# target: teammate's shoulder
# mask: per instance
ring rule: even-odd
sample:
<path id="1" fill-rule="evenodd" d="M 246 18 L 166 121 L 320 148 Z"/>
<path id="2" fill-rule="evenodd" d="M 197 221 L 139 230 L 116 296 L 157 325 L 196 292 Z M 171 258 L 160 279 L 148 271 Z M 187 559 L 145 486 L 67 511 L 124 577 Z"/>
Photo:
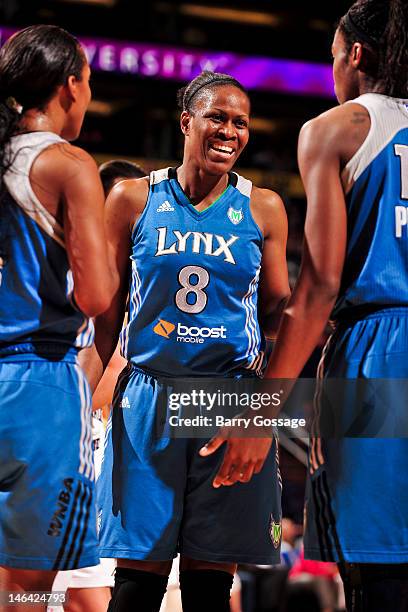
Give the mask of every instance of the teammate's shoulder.
<path id="1" fill-rule="evenodd" d="M 53 143 L 45 149 L 44 148 L 43 154 L 53 159 L 55 163 L 62 162 L 68 166 L 73 165 L 89 164 L 96 167 L 96 160 L 87 152 L 85 150 L 66 141 L 61 141 L 59 142 Z"/>
<path id="2" fill-rule="evenodd" d="M 323 146 L 332 142 L 350 132 L 350 128 L 370 121 L 369 113 L 365 106 L 355 101 L 351 101 L 329 109 L 316 117 L 306 122 L 302 127 L 300 133 L 300 141 L 312 146 Z"/>
<path id="3" fill-rule="evenodd" d="M 112 205 L 124 207 L 128 207 L 137 212 L 141 212 L 144 208 L 146 204 L 149 188 L 149 176 L 139 178 L 133 178 L 125 179 L 117 183 L 112 189 L 109 195 L 109 201 Z"/>
<path id="4" fill-rule="evenodd" d="M 94 181 L 98 173 L 96 162 L 92 156 L 81 148 L 72 145 L 66 141 L 62 141 L 51 144 L 41 151 L 34 161 L 32 168 L 31 175 L 39 180 L 43 179 L 48 181 L 50 186 L 54 184 L 59 186 L 73 182 L 83 182 L 89 179 Z"/>
<path id="5" fill-rule="evenodd" d="M 252 204 L 265 210 L 269 210 L 271 212 L 280 212 L 284 206 L 282 199 L 279 194 L 272 190 L 267 188 L 261 188 L 253 185 L 251 196 L 251 204 Z"/>
<path id="6" fill-rule="evenodd" d="M 36 161 L 37 167 L 44 165 L 46 170 L 50 173 L 59 174 L 67 178 L 78 176 L 83 172 L 97 172 L 97 166 L 96 162 L 92 156 L 84 150 L 65 141 L 53 143 L 41 152 Z"/>
<path id="7" fill-rule="evenodd" d="M 287 218 L 285 206 L 280 196 L 275 192 L 269 189 L 253 186 L 251 197 L 251 211 L 254 218 L 261 230 L 265 239 L 280 231 L 285 232 L 287 225 Z"/>

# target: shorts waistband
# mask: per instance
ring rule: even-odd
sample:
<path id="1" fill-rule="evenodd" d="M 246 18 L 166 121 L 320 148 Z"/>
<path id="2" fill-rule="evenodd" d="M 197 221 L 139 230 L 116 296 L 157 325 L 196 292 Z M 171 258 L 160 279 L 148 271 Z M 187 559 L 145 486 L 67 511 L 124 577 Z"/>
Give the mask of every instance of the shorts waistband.
<path id="1" fill-rule="evenodd" d="M 50 342 L 26 342 L 28 343 L 8 344 L 0 344 L 0 359 L 5 359 L 22 360 L 28 358 L 34 360 L 49 360 L 70 361 L 75 362 L 78 353 L 78 349 L 70 345 L 66 345 Z"/>
<path id="2" fill-rule="evenodd" d="M 335 327 L 350 324 L 358 321 L 363 320 L 397 316 L 408 317 L 408 307 L 400 306 L 390 306 L 383 308 L 378 308 L 354 309 L 335 320 L 334 323 Z"/>
<path id="3" fill-rule="evenodd" d="M 158 379 L 168 380 L 181 379 L 236 379 L 247 378 L 251 379 L 260 377 L 253 370 L 241 369 L 228 373 L 222 375 L 218 375 L 209 373 L 201 375 L 197 373 L 187 375 L 183 374 L 173 374 L 158 372 L 135 364 L 131 361 L 128 362 L 129 371 L 136 372 Z"/>

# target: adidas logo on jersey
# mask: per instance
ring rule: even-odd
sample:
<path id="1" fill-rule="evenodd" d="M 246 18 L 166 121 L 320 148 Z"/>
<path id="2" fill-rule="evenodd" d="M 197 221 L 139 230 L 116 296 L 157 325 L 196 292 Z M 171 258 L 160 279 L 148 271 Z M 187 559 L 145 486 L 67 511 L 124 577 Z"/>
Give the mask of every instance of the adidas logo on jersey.
<path id="1" fill-rule="evenodd" d="M 157 212 L 173 212 L 175 209 L 167 200 L 161 204 L 157 209 Z"/>
<path id="2" fill-rule="evenodd" d="M 123 408 L 130 408 L 130 404 L 129 400 L 127 396 L 126 396 L 124 397 L 123 397 L 120 403 L 120 407 Z"/>

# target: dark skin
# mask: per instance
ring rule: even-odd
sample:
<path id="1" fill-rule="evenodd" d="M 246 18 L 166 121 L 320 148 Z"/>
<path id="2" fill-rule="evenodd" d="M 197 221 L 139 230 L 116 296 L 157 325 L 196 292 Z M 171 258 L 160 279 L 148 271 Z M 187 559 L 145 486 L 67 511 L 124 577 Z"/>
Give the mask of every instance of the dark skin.
<path id="1" fill-rule="evenodd" d="M 178 180 L 187 195 L 198 210 L 203 210 L 212 204 L 224 191 L 228 182 L 228 173 L 246 145 L 249 137 L 249 101 L 246 95 L 236 87 L 229 85 L 205 90 L 195 100 L 192 112 L 182 112 L 180 123 L 185 139 L 183 163 L 178 169 Z M 106 208 L 110 239 L 115 250 L 117 266 L 121 280 L 120 286 L 108 311 L 96 319 L 96 350 L 93 355 L 88 355 L 86 367 L 91 386 L 95 387 L 116 345 L 123 318 L 128 288 L 128 267 L 131 229 L 145 207 L 149 188 L 148 179 L 126 180 L 115 187 L 108 198 Z M 264 236 L 264 247 L 262 257 L 263 272 L 260 285 L 260 298 L 266 330 L 271 327 L 271 315 L 289 294 L 286 260 L 287 221 L 284 206 L 279 196 L 271 191 L 254 187 L 251 196 L 251 211 Z M 241 438 L 228 440 L 224 462 L 214 480 L 214 487 L 239 481 L 246 482 L 261 469 L 271 445 L 271 439 L 245 439 Z M 165 575 L 169 573 L 171 561 L 153 562 L 118 559 L 118 566 L 132 567 Z M 180 569 L 216 569 L 234 573 L 237 565 L 230 563 L 211 563 L 182 557 Z M 202 452 L 203 456 L 210 453 L 209 449 Z"/>
<path id="2" fill-rule="evenodd" d="M 368 110 L 356 103 L 343 104 L 361 94 L 375 91 L 379 93 L 377 85 L 368 80 L 364 68 L 372 60 L 371 55 L 360 43 L 354 43 L 348 54 L 343 35 L 337 30 L 332 46 L 335 89 L 340 105 L 326 112 L 305 124 L 300 133 L 298 148 L 298 163 L 307 198 L 307 210 L 301 271 L 295 287 L 284 311 L 279 328 L 274 351 L 266 369 L 265 378 L 296 379 L 305 365 L 323 332 L 339 292 L 346 250 L 347 232 L 347 219 L 345 195 L 341 180 L 341 172 L 366 139 L 371 124 Z M 224 436 L 235 436 L 232 428 L 224 432 Z M 210 444 L 217 444 L 219 440 L 215 438 Z M 267 415 L 261 408 L 260 413 Z"/>

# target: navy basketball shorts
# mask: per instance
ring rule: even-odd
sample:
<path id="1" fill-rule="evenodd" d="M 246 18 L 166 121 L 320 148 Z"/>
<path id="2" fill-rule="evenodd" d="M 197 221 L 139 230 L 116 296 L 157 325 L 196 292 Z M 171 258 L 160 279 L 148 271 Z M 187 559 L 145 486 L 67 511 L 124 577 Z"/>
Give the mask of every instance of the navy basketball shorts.
<path id="1" fill-rule="evenodd" d="M 91 407 L 89 386 L 73 355 L 67 361 L 42 359 L 35 356 L 21 355 L 13 357 L 0 358 L 0 565 L 21 569 L 63 570 L 96 565 L 99 561 L 96 531 L 96 510 L 94 496 L 94 474 L 91 433 Z"/>
<path id="2" fill-rule="evenodd" d="M 249 483 L 237 483 L 230 487 L 213 488 L 212 482 L 221 464 L 224 452 L 224 445 L 209 457 L 200 457 L 199 450 L 207 440 L 199 439 L 175 439 L 161 436 L 157 429 L 157 409 L 166 393 L 163 383 L 129 364 L 119 377 L 113 401 L 113 413 L 106 432 L 105 451 L 101 475 L 97 483 L 99 501 L 100 551 L 101 557 L 156 561 L 172 559 L 179 552 L 187 557 L 213 562 L 272 564 L 280 561 L 281 488 L 275 440 L 261 472 L 253 477 Z"/>
<path id="3" fill-rule="evenodd" d="M 312 442 L 306 497 L 305 557 L 315 560 L 357 563 L 408 563 L 408 439 L 401 426 L 408 418 L 407 398 L 400 393 L 408 376 L 408 309 L 389 308 L 353 323 L 340 325 L 326 345 L 321 365 L 324 378 L 363 379 L 369 384 L 345 384 L 342 398 L 343 416 L 349 422 L 353 412 L 357 413 L 355 423 L 359 434 L 352 437 L 317 437 Z M 325 407 L 324 402 L 319 407 L 321 417 Z M 377 379 L 374 394 L 372 379 Z"/>

